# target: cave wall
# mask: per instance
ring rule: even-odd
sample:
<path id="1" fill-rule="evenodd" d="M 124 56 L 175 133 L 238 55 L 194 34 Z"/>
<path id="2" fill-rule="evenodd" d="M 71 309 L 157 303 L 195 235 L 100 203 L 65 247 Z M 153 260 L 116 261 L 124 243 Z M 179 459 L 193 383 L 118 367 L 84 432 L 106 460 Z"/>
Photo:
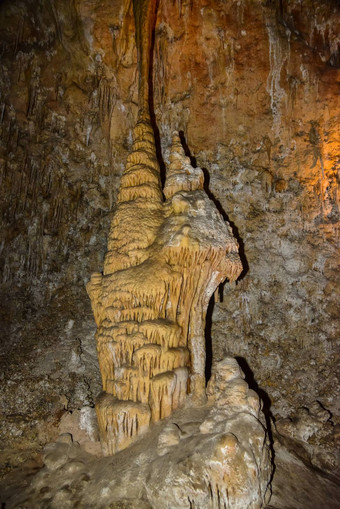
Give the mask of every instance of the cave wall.
<path id="1" fill-rule="evenodd" d="M 167 161 L 173 129 L 181 131 L 193 163 L 204 168 L 211 195 L 232 222 L 241 247 L 245 270 L 236 284 L 225 283 L 211 315 L 212 360 L 217 361 L 227 355 L 236 356 L 271 400 L 271 411 L 276 417 L 290 415 L 296 407 L 318 400 L 336 416 L 340 414 L 336 351 L 339 259 L 337 249 L 339 218 L 338 172 L 339 168 L 339 8 L 336 1 L 293 1 L 199 0 L 168 2 L 160 0 L 155 34 L 153 100 L 162 158 Z M 133 17 L 130 2 L 121 0 L 25 1 L 4 1 L 0 5 L 1 86 L 0 91 L 1 252 L 1 368 L 2 374 L 1 408 L 3 423 L 1 437 L 5 451 L 5 463 L 15 462 L 13 449 L 35 448 L 54 437 L 67 418 L 91 432 L 91 406 L 100 386 L 94 339 L 95 327 L 84 285 L 91 273 L 102 268 L 108 230 L 120 178 L 132 140 L 132 131 L 137 113 L 137 72 Z"/>

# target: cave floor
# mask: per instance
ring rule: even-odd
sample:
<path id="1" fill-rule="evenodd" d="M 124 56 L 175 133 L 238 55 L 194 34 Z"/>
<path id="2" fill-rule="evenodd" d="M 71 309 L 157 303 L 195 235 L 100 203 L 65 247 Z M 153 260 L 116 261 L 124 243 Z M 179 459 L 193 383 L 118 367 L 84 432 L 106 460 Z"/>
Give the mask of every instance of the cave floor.
<path id="1" fill-rule="evenodd" d="M 275 470 L 272 483 L 272 496 L 269 504 L 265 509 L 340 509 L 340 486 L 314 469 L 305 465 L 302 461 L 295 456 L 280 444 L 276 441 L 274 445 L 275 457 Z"/>
<path id="2" fill-rule="evenodd" d="M 272 495 L 269 503 L 264 509 L 340 509 L 340 486 L 335 482 L 314 469 L 307 466 L 279 443 L 275 441 L 274 445 L 275 457 L 275 470 L 272 483 Z M 22 467 L 8 473 L 0 482 L 0 495 L 1 509 L 29 509 L 47 507 L 45 502 L 35 502 L 33 506 L 29 500 L 13 505 L 12 500 L 21 492 L 27 491 L 33 478 L 42 469 L 42 462 L 38 459 L 26 462 Z M 126 500 L 110 506 L 110 509 L 144 509 L 144 504 L 142 500 Z M 79 507 L 86 507 L 80 500 Z M 145 509 L 151 509 L 147 503 Z"/>

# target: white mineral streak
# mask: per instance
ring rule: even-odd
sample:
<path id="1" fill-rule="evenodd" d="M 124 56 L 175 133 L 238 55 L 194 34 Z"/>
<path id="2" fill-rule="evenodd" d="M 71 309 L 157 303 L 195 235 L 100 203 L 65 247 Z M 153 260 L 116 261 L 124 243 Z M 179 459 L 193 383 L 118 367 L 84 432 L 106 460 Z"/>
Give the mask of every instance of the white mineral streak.
<path id="1" fill-rule="evenodd" d="M 286 99 L 286 92 L 280 85 L 282 70 L 287 58 L 287 56 L 282 45 L 282 42 L 278 36 L 274 26 L 275 25 L 270 24 L 266 25 L 269 41 L 269 54 L 270 70 L 267 81 L 267 90 L 270 96 L 272 116 L 273 116 L 273 130 L 275 135 L 279 136 L 281 120 L 281 111 L 283 99 Z"/>

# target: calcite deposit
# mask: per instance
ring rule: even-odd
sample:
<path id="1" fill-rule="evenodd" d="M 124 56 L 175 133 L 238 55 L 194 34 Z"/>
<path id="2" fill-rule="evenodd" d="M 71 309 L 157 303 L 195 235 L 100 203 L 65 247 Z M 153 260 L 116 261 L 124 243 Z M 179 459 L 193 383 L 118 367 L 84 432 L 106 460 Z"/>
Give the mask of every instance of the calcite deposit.
<path id="1" fill-rule="evenodd" d="M 155 422 L 168 416 L 185 402 L 188 393 L 198 400 L 205 397 L 205 317 L 209 301 L 217 286 L 227 278 L 232 282 L 241 274 L 242 266 L 238 253 L 238 246 L 231 230 L 203 190 L 204 176 L 201 168 L 193 168 L 185 155 L 178 133 L 174 134 L 164 189 L 165 201 L 163 201 L 159 167 L 149 109 L 149 74 L 152 30 L 156 12 L 156 4 L 151 1 L 134 1 L 139 65 L 139 110 L 137 123 L 133 133 L 133 144 L 121 180 L 117 201 L 117 207 L 111 225 L 103 273 L 93 274 L 87 288 L 92 304 L 97 326 L 96 340 L 104 393 L 98 398 L 96 408 L 104 454 L 111 454 L 130 445 L 138 435 L 145 433 L 151 421 Z"/>
<path id="2" fill-rule="evenodd" d="M 97 334 L 98 353 L 104 391 L 108 394 L 98 399 L 97 410 L 103 438 L 110 453 L 125 447 L 138 434 L 142 433 L 150 422 L 166 417 L 182 403 L 189 392 L 199 399 L 205 396 L 205 316 L 210 297 L 216 288 L 225 278 L 234 281 L 241 272 L 242 267 L 238 254 L 238 247 L 231 231 L 203 190 L 203 172 L 192 167 L 181 146 L 179 137 L 175 134 L 164 193 L 168 199 L 162 204 L 159 174 L 151 166 L 157 166 L 151 126 L 144 120 L 137 123 L 132 153 L 129 157 L 118 197 L 118 205 L 111 228 L 103 275 L 95 273 L 88 285 L 98 329 Z M 109 440 L 106 429 L 116 437 Z M 130 402 L 124 406 L 121 401 Z"/>

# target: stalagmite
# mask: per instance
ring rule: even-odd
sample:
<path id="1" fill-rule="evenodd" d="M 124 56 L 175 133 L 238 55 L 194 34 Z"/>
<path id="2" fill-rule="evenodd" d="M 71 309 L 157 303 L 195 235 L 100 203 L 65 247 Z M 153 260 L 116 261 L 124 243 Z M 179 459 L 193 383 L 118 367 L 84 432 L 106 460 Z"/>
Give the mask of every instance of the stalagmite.
<path id="1" fill-rule="evenodd" d="M 97 325 L 97 347 L 104 392 L 97 402 L 96 407 L 103 449 L 106 454 L 111 454 L 128 446 L 136 436 L 144 432 L 151 421 L 157 421 L 168 416 L 185 401 L 188 393 L 199 401 L 205 398 L 205 342 L 204 333 L 206 309 L 210 298 L 218 285 L 227 278 L 233 282 L 242 270 L 237 243 L 231 231 L 203 189 L 204 177 L 201 168 L 193 168 L 182 147 L 178 134 L 174 133 L 163 198 L 154 137 L 149 110 L 149 81 L 151 37 L 155 14 L 155 1 L 134 1 L 139 69 L 139 113 L 133 136 L 133 145 L 121 179 L 116 211 L 111 226 L 103 273 L 94 273 L 87 287 Z"/>

